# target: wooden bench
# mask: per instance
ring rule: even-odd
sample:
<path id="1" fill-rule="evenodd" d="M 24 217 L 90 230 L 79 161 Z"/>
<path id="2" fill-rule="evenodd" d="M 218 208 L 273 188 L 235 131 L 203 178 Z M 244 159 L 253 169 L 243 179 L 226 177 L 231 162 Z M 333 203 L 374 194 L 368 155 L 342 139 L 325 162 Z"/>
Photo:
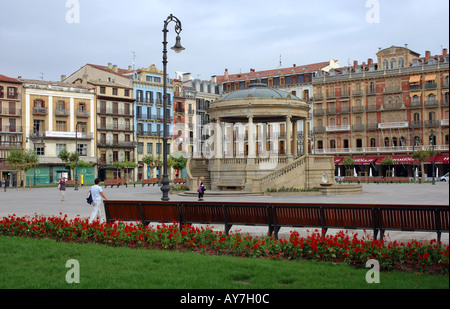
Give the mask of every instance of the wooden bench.
<path id="1" fill-rule="evenodd" d="M 160 179 L 156 178 L 152 178 L 148 179 L 143 179 L 142 182 L 142 188 L 146 183 L 149 187 L 150 184 L 154 185 L 159 183 L 160 181 Z M 162 179 L 161 180 L 162 182 Z"/>
<path id="2" fill-rule="evenodd" d="M 398 183 L 403 182 L 410 182 L 410 178 L 408 177 L 384 177 L 383 180 L 383 182 L 391 183 L 396 182 Z"/>
<path id="3" fill-rule="evenodd" d="M 173 181 L 174 184 L 183 184 L 185 183 L 185 179 L 183 178 L 175 178 Z"/>
<path id="4" fill-rule="evenodd" d="M 210 202 L 181 202 L 104 200 L 106 218 L 108 222 L 117 220 L 128 221 L 140 221 L 144 224 L 151 222 L 177 222 L 183 225 L 192 223 L 207 224 L 224 224 L 226 235 L 233 225 L 263 225 L 268 227 L 268 234 L 278 238 L 279 229 L 284 226 L 291 227 L 315 227 L 321 228 L 324 235 L 329 228 L 362 229 L 369 229 L 373 230 L 375 240 L 379 235 L 382 240 L 385 230 L 420 231 L 433 231 L 437 233 L 437 238 L 439 242 L 442 232 L 449 232 L 449 207 L 445 205 L 402 205 L 336 204 L 277 203 Z"/>
<path id="5" fill-rule="evenodd" d="M 119 187 L 120 185 L 120 179 L 113 179 L 109 180 L 104 180 L 105 189 L 107 186 L 111 186 L 111 189 L 114 185 L 115 186 Z"/>
<path id="6" fill-rule="evenodd" d="M 66 180 L 66 186 L 74 186 L 75 184 L 75 180 Z M 77 180 L 77 184 L 80 185 L 81 185 L 81 181 L 79 180 Z"/>

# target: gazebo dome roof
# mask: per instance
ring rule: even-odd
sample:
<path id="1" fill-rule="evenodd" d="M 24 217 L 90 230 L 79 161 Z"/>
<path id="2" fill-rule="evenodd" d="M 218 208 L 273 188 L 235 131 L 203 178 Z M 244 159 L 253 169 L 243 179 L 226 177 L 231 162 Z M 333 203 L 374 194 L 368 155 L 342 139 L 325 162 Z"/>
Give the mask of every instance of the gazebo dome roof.
<path id="1" fill-rule="evenodd" d="M 227 100 L 242 99 L 251 97 L 256 98 L 273 98 L 296 99 L 300 100 L 299 98 L 292 94 L 288 92 L 278 89 L 268 88 L 266 84 L 260 83 L 256 83 L 249 85 L 249 88 L 235 91 L 222 96 L 219 100 Z"/>

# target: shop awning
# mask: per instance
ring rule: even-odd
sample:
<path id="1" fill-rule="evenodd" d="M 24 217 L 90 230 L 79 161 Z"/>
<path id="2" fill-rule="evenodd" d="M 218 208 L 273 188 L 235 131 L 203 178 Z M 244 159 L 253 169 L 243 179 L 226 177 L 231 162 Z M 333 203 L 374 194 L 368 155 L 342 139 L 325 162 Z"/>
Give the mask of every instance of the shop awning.
<path id="1" fill-rule="evenodd" d="M 436 79 L 436 74 L 430 74 L 425 76 L 425 81 L 435 81 Z"/>
<path id="2" fill-rule="evenodd" d="M 413 75 L 415 76 L 411 76 L 409 80 L 409 83 L 419 83 L 421 78 L 421 76 L 419 75 Z"/>
<path id="3" fill-rule="evenodd" d="M 387 157 L 379 157 L 375 163 L 376 164 L 381 164 L 382 161 L 386 158 L 390 158 L 396 162 L 395 164 L 404 164 L 415 165 L 420 164 L 420 161 L 416 161 L 410 156 L 391 156 Z"/>
<path id="4" fill-rule="evenodd" d="M 352 157 L 352 159 L 355 163 L 355 165 L 369 165 L 377 160 L 377 157 Z"/>
<path id="5" fill-rule="evenodd" d="M 334 164 L 337 165 L 341 164 L 344 159 L 343 157 L 334 157 Z"/>
<path id="6" fill-rule="evenodd" d="M 443 154 L 437 154 L 434 156 L 434 160 L 435 164 L 449 164 L 449 155 Z M 425 163 L 433 164 L 433 157 L 431 157 Z"/>

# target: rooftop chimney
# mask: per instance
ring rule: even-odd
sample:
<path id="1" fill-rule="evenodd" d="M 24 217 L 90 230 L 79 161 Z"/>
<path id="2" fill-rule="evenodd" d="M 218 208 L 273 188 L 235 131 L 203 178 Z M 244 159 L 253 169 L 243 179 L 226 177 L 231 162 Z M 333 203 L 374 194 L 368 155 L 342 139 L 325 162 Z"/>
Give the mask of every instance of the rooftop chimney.
<path id="1" fill-rule="evenodd" d="M 112 67 L 113 72 L 117 73 L 118 71 L 117 65 L 113 65 L 113 69 Z"/>
<path id="2" fill-rule="evenodd" d="M 112 63 L 108 63 L 108 68 L 110 69 L 114 68 L 113 67 Z"/>
<path id="3" fill-rule="evenodd" d="M 425 54 L 425 59 L 427 62 L 428 59 L 431 55 L 430 51 L 426 51 Z"/>
<path id="4" fill-rule="evenodd" d="M 354 60 L 353 67 L 359 66 L 358 65 L 358 61 L 356 60 Z"/>
<path id="5" fill-rule="evenodd" d="M 224 74 L 225 80 L 228 80 L 229 79 L 228 74 L 228 69 L 225 69 L 225 73 Z"/>
<path id="6" fill-rule="evenodd" d="M 374 64 L 373 63 L 373 59 L 372 58 L 368 58 L 368 65 Z"/>
<path id="7" fill-rule="evenodd" d="M 444 48 L 442 51 L 442 55 L 445 56 L 447 55 L 447 48 Z"/>
<path id="8" fill-rule="evenodd" d="M 66 79 L 66 75 L 61 75 L 61 82 L 62 82 Z"/>

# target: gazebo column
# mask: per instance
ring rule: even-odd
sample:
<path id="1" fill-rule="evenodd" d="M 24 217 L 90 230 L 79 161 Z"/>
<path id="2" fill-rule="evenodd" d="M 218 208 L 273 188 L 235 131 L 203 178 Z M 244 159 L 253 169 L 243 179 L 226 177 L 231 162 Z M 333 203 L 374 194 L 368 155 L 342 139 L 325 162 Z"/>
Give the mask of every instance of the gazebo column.
<path id="1" fill-rule="evenodd" d="M 306 119 L 304 119 L 303 122 L 303 155 L 308 155 L 308 123 Z"/>
<path id="2" fill-rule="evenodd" d="M 292 157 L 291 141 L 292 127 L 291 116 L 286 116 L 286 155 L 288 159 L 288 163 L 289 162 Z"/>
<path id="3" fill-rule="evenodd" d="M 220 159 L 221 158 L 223 157 L 222 142 L 223 142 L 222 133 L 222 124 L 220 118 L 217 118 L 216 120 L 215 135 L 216 139 L 215 140 L 216 144 L 215 149 L 215 157 Z"/>
<path id="4" fill-rule="evenodd" d="M 253 125 L 253 116 L 249 116 L 248 119 L 248 158 L 255 158 L 256 154 L 255 147 L 255 143 Z"/>
<path id="5" fill-rule="evenodd" d="M 298 144 L 297 127 L 297 121 L 294 121 L 293 124 L 293 155 L 296 157 L 298 154 Z"/>

